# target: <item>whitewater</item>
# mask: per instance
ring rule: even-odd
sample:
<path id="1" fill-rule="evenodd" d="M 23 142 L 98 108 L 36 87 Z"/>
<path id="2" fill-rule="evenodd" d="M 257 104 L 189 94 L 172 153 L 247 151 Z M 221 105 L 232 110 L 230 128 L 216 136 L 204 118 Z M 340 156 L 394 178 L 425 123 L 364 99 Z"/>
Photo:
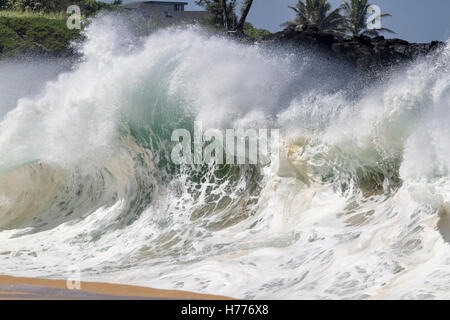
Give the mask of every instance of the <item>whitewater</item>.
<path id="1" fill-rule="evenodd" d="M 212 35 L 198 27 L 168 28 L 144 37 L 135 36 L 118 18 L 105 16 L 93 20 L 85 32 L 86 39 L 77 45 L 82 58 L 74 65 L 4 62 L 0 67 L 0 274 L 19 276 L 65 279 L 73 268 L 81 270 L 82 280 L 131 284 L 164 289 L 176 289 L 251 299 L 450 299 L 450 43 L 433 54 L 390 73 L 380 81 L 356 82 L 348 69 L 306 49 L 296 51 L 244 44 L 221 36 Z M 171 133 L 180 127 L 193 131 L 194 121 L 202 121 L 204 128 L 279 128 L 282 140 L 280 154 L 267 165 L 225 165 L 177 166 L 170 161 Z"/>

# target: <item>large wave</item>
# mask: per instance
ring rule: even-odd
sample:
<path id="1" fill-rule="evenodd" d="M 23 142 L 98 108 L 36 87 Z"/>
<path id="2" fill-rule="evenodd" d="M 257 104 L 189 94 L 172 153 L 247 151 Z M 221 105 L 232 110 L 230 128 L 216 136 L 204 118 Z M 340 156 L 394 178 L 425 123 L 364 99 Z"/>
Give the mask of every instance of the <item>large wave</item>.
<path id="1" fill-rule="evenodd" d="M 387 76 L 381 82 L 361 84 L 351 71 L 306 49 L 295 52 L 258 45 L 246 45 L 191 27 L 166 29 L 142 38 L 133 37 L 116 17 L 104 17 L 94 20 L 86 31 L 86 40 L 80 47 L 83 58 L 74 68 L 47 82 L 38 95 L 3 101 L 2 109 L 9 109 L 0 124 L 0 260 L 2 274 L 63 278 L 75 267 L 80 269 L 84 280 L 99 280 L 220 294 L 240 298 L 448 298 L 450 290 L 450 181 L 448 173 L 450 165 L 450 46 Z M 193 131 L 194 121 L 202 121 L 205 128 L 280 128 L 282 136 L 281 155 L 266 166 L 234 165 L 175 166 L 170 160 L 171 133 L 180 127 Z M 12 88 L 2 88 L 7 96 Z M 9 65 L 8 73 L 17 70 Z"/>

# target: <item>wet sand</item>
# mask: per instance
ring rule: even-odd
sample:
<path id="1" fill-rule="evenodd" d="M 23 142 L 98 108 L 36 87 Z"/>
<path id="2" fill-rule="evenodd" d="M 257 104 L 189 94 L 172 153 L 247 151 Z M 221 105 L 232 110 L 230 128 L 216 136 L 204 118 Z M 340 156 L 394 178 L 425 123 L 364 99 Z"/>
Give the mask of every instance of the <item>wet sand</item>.
<path id="1" fill-rule="evenodd" d="M 39 300 L 48 300 L 53 299 L 64 300 L 68 299 L 83 300 L 128 300 L 132 299 L 149 300 L 171 299 L 182 300 L 229 300 L 230 298 L 221 296 L 207 295 L 175 290 L 161 290 L 144 287 L 104 283 L 85 282 L 81 282 L 80 290 L 68 290 L 66 280 L 53 280 L 29 278 L 20 278 L 8 276 L 0 276 L 0 300 L 20 300 L 24 299 Z"/>

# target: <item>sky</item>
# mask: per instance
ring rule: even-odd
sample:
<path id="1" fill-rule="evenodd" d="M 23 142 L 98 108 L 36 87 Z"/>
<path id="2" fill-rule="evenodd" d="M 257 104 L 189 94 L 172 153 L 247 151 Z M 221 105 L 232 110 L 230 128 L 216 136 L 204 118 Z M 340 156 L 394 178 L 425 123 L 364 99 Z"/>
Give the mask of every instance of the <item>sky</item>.
<path id="1" fill-rule="evenodd" d="M 447 41 L 450 37 L 450 0 L 371 0 L 370 3 L 380 6 L 383 13 L 390 13 L 392 17 L 383 18 L 382 22 L 382 26 L 395 31 L 395 35 L 385 34 L 387 38 L 400 38 L 412 42 L 429 42 L 433 40 Z M 279 25 L 288 20 L 293 20 L 296 13 L 287 7 L 293 6 L 298 2 L 295 0 L 255 0 L 248 18 L 248 19 L 255 27 L 267 29 L 274 32 L 283 30 Z M 184 10 L 201 10 L 202 8 L 195 5 L 195 0 L 176 0 L 190 3 Z M 329 0 L 333 8 L 337 8 L 343 0 Z M 139 0 L 128 1 L 123 2 L 131 2 Z"/>

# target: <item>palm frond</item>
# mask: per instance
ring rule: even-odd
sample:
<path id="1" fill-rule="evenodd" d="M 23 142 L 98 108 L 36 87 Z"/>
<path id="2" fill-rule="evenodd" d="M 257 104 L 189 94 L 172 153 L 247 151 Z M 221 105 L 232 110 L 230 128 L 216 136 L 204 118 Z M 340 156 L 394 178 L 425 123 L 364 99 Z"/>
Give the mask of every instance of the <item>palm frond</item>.
<path id="1" fill-rule="evenodd" d="M 300 25 L 308 25 L 315 26 L 321 30 L 326 31 L 339 31 L 340 33 L 340 28 L 345 22 L 343 18 L 340 13 L 340 8 L 337 9 L 330 12 L 331 8 L 330 3 L 326 0 L 299 0 L 295 6 L 295 7 L 290 6 L 290 8 L 296 12 L 295 24 Z M 283 25 L 292 25 L 292 22 L 287 22 Z"/>

